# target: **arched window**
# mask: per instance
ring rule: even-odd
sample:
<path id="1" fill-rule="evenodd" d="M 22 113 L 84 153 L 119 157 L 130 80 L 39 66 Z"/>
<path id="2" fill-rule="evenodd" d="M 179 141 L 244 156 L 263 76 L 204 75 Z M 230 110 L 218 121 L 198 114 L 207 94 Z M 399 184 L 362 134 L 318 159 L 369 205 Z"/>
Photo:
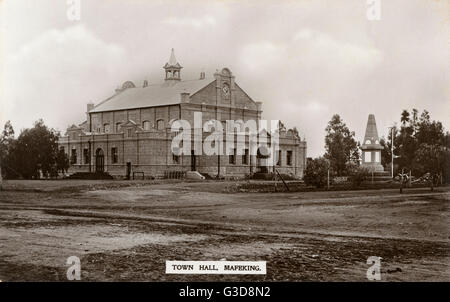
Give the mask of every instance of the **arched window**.
<path id="1" fill-rule="evenodd" d="M 105 123 L 104 126 L 104 132 L 106 133 L 110 133 L 110 124 L 109 123 Z"/>
<path id="2" fill-rule="evenodd" d="M 144 121 L 143 124 L 143 129 L 146 130 L 151 130 L 151 125 L 150 121 Z"/>
<path id="3" fill-rule="evenodd" d="M 121 124 L 123 123 L 118 122 L 120 123 L 116 123 L 116 130 L 115 128 L 116 133 L 122 132 L 121 131 Z"/>
<path id="4" fill-rule="evenodd" d="M 162 119 L 160 119 L 156 121 L 157 126 L 157 130 L 163 130 L 164 128 L 164 120 Z"/>

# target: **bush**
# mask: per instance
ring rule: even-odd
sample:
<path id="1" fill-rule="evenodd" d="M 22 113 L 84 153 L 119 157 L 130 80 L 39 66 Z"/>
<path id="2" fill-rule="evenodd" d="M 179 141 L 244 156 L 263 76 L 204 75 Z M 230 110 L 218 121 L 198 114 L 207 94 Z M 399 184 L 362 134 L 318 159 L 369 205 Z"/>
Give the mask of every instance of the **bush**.
<path id="1" fill-rule="evenodd" d="M 322 157 L 317 158 L 308 161 L 307 166 L 305 170 L 304 179 L 305 184 L 314 186 L 320 188 L 327 184 L 327 177 L 329 165 L 328 161 Z"/>
<path id="2" fill-rule="evenodd" d="M 349 173 L 350 173 L 349 179 L 353 186 L 355 187 L 359 187 L 362 183 L 364 181 L 367 179 L 370 173 L 370 171 L 366 168 L 365 168 L 357 166 L 349 169 Z"/>

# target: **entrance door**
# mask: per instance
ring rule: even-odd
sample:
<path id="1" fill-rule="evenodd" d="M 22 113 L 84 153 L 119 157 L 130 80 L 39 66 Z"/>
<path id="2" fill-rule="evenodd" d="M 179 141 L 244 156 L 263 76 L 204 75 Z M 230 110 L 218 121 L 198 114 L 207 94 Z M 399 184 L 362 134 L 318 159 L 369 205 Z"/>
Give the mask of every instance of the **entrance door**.
<path id="1" fill-rule="evenodd" d="M 96 151 L 96 163 L 95 170 L 97 173 L 102 172 L 104 172 L 104 157 L 103 150 L 100 148 L 99 147 Z"/>
<path id="2" fill-rule="evenodd" d="M 126 178 L 128 180 L 132 179 L 131 178 L 131 162 L 127 162 Z"/>
<path id="3" fill-rule="evenodd" d="M 191 150 L 191 171 L 196 171 L 196 157 L 194 151 L 195 150 Z"/>

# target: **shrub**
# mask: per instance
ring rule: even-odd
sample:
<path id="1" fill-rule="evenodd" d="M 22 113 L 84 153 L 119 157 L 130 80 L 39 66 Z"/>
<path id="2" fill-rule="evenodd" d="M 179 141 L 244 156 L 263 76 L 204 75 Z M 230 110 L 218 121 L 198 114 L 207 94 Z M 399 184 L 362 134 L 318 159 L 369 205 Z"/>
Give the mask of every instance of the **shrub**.
<path id="1" fill-rule="evenodd" d="M 327 184 L 327 177 L 329 165 L 328 161 L 322 157 L 317 158 L 308 161 L 307 166 L 305 170 L 304 179 L 305 184 L 314 186 L 320 188 Z"/>
<path id="2" fill-rule="evenodd" d="M 352 167 L 349 171 L 350 175 L 349 179 L 353 186 L 355 187 L 359 187 L 362 183 L 364 181 L 367 179 L 370 173 L 370 171 L 366 168 L 365 168 L 357 166 L 356 167 Z"/>

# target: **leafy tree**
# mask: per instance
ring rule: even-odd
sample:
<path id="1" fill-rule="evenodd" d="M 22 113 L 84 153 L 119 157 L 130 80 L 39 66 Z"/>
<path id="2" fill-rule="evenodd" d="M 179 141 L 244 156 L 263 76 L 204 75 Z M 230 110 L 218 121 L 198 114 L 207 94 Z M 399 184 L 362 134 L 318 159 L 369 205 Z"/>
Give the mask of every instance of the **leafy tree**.
<path id="1" fill-rule="evenodd" d="M 394 137 L 394 142 L 396 143 L 398 139 L 399 135 L 399 131 L 396 126 L 393 126 L 393 128 L 389 129 L 389 131 L 387 139 L 383 137 L 380 140 L 380 144 L 383 148 L 381 151 L 381 163 L 385 168 L 392 163 L 392 140 Z M 394 155 L 398 157 L 398 154 L 396 154 L 397 149 L 394 149 Z"/>
<path id="2" fill-rule="evenodd" d="M 405 168 L 409 170 L 414 170 L 414 160 L 415 152 L 418 146 L 416 138 L 415 138 L 413 129 L 408 122 L 407 124 L 401 126 L 399 136 L 394 138 L 394 148 L 398 157 L 396 161 L 401 168 Z"/>
<path id="3" fill-rule="evenodd" d="M 399 157 L 395 159 L 395 163 L 402 169 L 411 170 L 413 175 L 421 176 L 429 172 L 433 179 L 439 175 L 443 175 L 446 181 L 450 181 L 448 173 L 450 146 L 448 141 L 449 133 L 445 134 L 443 126 L 441 122 L 432 120 L 428 111 L 424 110 L 419 117 L 417 109 L 413 109 L 410 113 L 405 110 L 401 113 L 401 127 L 399 132 L 394 132 L 394 154 Z M 390 144 L 387 143 L 382 153 L 382 158 L 390 155 Z M 388 142 L 393 141 L 390 136 Z"/>
<path id="4" fill-rule="evenodd" d="M 409 117 L 410 115 L 408 111 L 407 110 L 403 110 L 401 116 L 401 122 L 404 127 L 410 120 Z"/>
<path id="5" fill-rule="evenodd" d="M 10 121 L 7 121 L 4 126 L 4 128 L 0 136 L 0 168 L 1 172 L 6 178 L 10 178 L 13 176 L 18 175 L 13 168 L 13 162 L 12 157 L 13 159 L 13 154 L 12 150 L 15 143 L 16 142 L 14 136 L 14 130 Z"/>
<path id="6" fill-rule="evenodd" d="M 57 155 L 56 162 L 56 168 L 58 172 L 61 171 L 62 173 L 67 172 L 67 171 L 69 167 L 69 158 L 67 154 L 65 153 L 63 149 L 60 149 Z"/>
<path id="7" fill-rule="evenodd" d="M 38 178 L 40 170 L 46 176 L 55 174 L 56 168 L 56 162 L 58 151 L 58 142 L 59 134 L 54 130 L 47 127 L 42 120 L 38 120 L 31 129 L 26 129 L 21 132 L 14 147 L 14 162 L 15 170 L 19 172 L 21 176 L 28 179 L 31 178 Z"/>
<path id="8" fill-rule="evenodd" d="M 415 161 L 417 164 L 417 168 L 422 174 L 427 173 L 431 173 L 431 175 L 438 175 L 443 171 L 443 167 L 445 163 L 445 150 L 444 146 L 436 144 L 430 145 L 432 144 L 421 144 L 416 153 Z"/>
<path id="9" fill-rule="evenodd" d="M 320 188 L 327 184 L 327 177 L 329 165 L 329 161 L 322 157 L 319 158 L 308 160 L 308 162 L 305 170 L 304 179 L 305 184 L 314 186 Z"/>
<path id="10" fill-rule="evenodd" d="M 355 133 L 350 131 L 338 114 L 335 114 L 329 122 L 326 128 L 325 147 L 326 151 L 325 158 L 329 160 L 332 170 L 337 173 L 338 176 L 345 174 L 348 163 L 352 163 L 359 164 L 360 155 L 359 150 L 359 146 L 354 137 Z"/>

